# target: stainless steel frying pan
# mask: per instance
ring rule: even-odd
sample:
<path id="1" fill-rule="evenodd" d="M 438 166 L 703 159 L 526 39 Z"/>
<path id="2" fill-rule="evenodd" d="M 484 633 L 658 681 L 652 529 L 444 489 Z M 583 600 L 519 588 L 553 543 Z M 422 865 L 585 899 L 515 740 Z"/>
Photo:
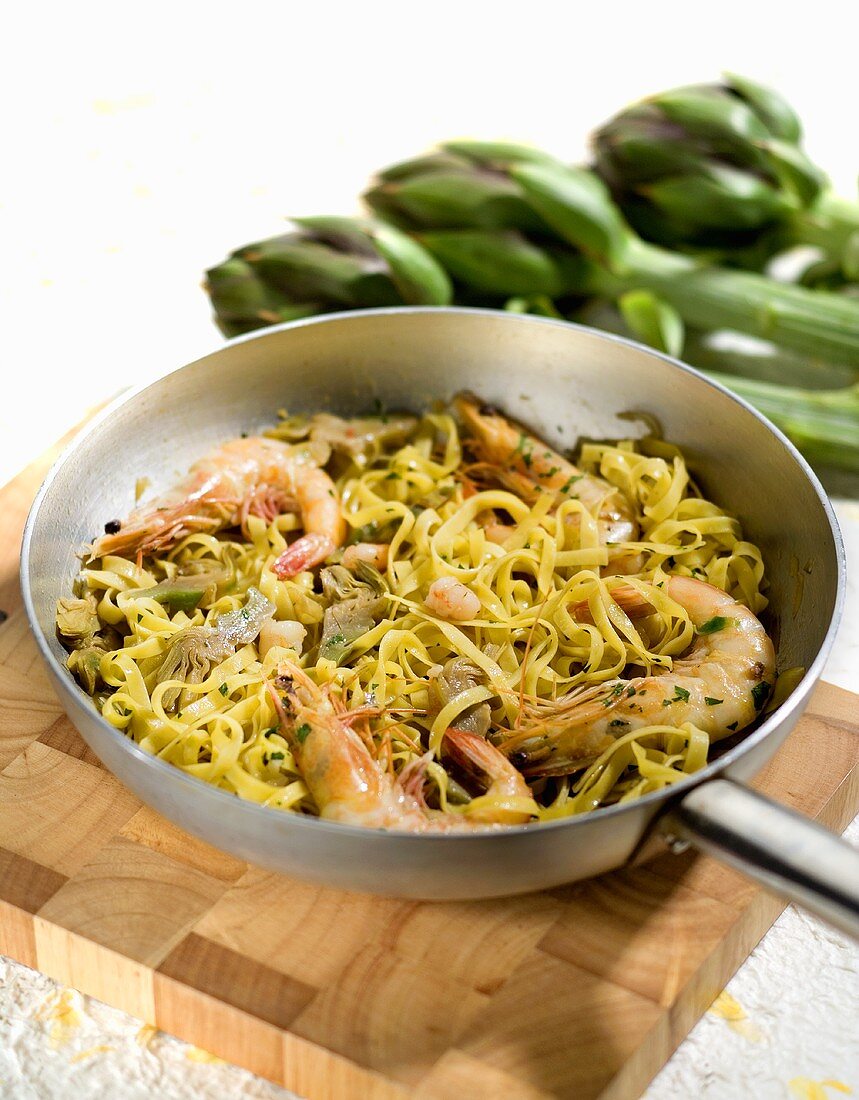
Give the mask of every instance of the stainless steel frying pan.
<path id="1" fill-rule="evenodd" d="M 819 482 L 792 446 L 751 408 L 687 367 L 635 344 L 571 324 L 487 311 L 402 309 L 343 314 L 286 325 L 235 342 L 116 402 L 76 439 L 53 468 L 34 503 L 24 534 L 21 575 L 27 612 L 59 697 L 92 751 L 141 799 L 180 826 L 234 855 L 275 870 L 351 890 L 432 899 L 477 898 L 527 892 L 599 874 L 626 863 L 649 833 L 658 829 L 674 847 L 690 843 L 727 861 L 859 936 L 859 856 L 834 836 L 743 787 L 776 751 L 801 715 L 831 646 L 843 600 L 845 559 L 835 518 Z M 148 474 L 156 488 L 165 487 L 208 449 L 235 435 L 271 424 L 277 409 L 363 413 L 378 399 L 388 407 L 417 409 L 466 387 L 527 423 L 557 447 L 571 447 L 580 436 L 614 438 L 646 430 L 621 414 L 644 412 L 657 418 L 667 438 L 681 445 L 703 490 L 736 514 L 766 557 L 771 587 L 768 625 L 777 642 L 780 668 L 801 665 L 809 670 L 789 700 L 741 742 L 683 783 L 630 804 L 550 824 L 463 835 L 411 835 L 363 830 L 263 808 L 212 787 L 147 754 L 107 724 L 67 672 L 54 629 L 55 598 L 67 592 L 79 565 L 75 553 L 111 519 L 131 511 L 136 478 Z M 820 745 L 820 768 L 826 768 L 826 744 Z"/>

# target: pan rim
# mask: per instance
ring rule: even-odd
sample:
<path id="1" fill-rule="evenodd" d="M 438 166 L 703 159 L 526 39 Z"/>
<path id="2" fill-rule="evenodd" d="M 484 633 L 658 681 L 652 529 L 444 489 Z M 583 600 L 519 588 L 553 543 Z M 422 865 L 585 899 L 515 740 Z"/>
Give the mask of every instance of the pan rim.
<path id="1" fill-rule="evenodd" d="M 190 798 L 213 798 L 215 807 L 227 801 L 250 819 L 271 824 L 280 817 L 284 828 L 308 828 L 343 837 L 389 836 L 408 839 L 411 844 L 469 842 L 495 837 L 510 840 L 528 834 L 543 834 L 550 830 L 584 827 L 587 822 L 606 821 L 644 809 L 651 816 L 698 785 L 718 776 L 768 738 L 789 714 L 799 710 L 817 683 L 841 622 L 846 590 L 846 554 L 838 521 L 828 496 L 810 465 L 786 436 L 750 404 L 726 388 L 680 360 L 624 337 L 574 322 L 474 307 L 401 306 L 346 311 L 287 322 L 232 338 L 219 347 L 156 378 L 121 392 L 87 423 L 64 448 L 50 468 L 31 505 L 24 528 L 20 556 L 20 581 L 25 612 L 40 653 L 52 674 L 76 696 L 76 701 L 89 709 L 104 731 L 121 742 L 125 752 L 143 767 L 187 788 Z M 108 723 L 53 653 L 38 620 L 33 599 L 29 555 L 33 532 L 43 503 L 57 475 L 79 446 L 120 408 L 132 402 L 165 379 L 233 346 L 271 337 L 283 331 L 374 317 L 410 315 L 429 314 L 484 317 L 514 325 L 546 325 L 565 329 L 572 328 L 598 340 L 658 358 L 738 404 L 781 444 L 809 481 L 828 521 L 836 562 L 836 593 L 829 625 L 817 653 L 790 697 L 739 743 L 695 773 L 680 779 L 677 783 L 631 801 L 552 821 L 448 833 L 413 833 L 401 830 L 373 830 L 296 813 L 284 813 L 218 788 L 149 753 Z"/>

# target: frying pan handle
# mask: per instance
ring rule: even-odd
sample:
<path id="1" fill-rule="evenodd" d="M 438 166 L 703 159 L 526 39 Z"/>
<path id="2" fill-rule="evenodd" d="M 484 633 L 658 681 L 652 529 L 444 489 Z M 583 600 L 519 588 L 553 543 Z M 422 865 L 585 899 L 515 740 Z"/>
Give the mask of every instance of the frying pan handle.
<path id="1" fill-rule="evenodd" d="M 859 852 L 846 842 L 814 822 L 744 786 L 721 777 L 696 787 L 665 813 L 658 826 L 673 850 L 684 850 L 689 844 L 733 867 L 839 929 L 859 941 Z"/>

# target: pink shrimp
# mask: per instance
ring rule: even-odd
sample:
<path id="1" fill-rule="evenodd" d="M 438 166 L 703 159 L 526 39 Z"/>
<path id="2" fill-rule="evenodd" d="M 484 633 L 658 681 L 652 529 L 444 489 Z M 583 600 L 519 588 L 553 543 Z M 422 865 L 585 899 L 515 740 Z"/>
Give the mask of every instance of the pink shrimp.
<path id="1" fill-rule="evenodd" d="M 378 544 L 361 542 L 347 547 L 344 551 L 342 559 L 343 566 L 351 570 L 355 569 L 361 561 L 371 565 L 379 571 L 383 571 L 387 568 L 389 557 L 389 545 L 384 543 Z"/>
<path id="2" fill-rule="evenodd" d="M 484 825 L 520 823 L 531 819 L 538 811 L 524 778 L 496 748 L 471 731 L 448 729 L 442 745 L 461 767 L 487 784 L 487 805 L 479 805 L 473 816 L 452 812 L 444 813 L 427 808 L 422 797 L 422 762 L 401 777 L 393 776 L 378 763 L 350 722 L 363 711 L 348 712 L 336 706 L 330 693 L 322 690 L 296 665 L 283 661 L 278 679 L 269 688 L 282 728 L 288 738 L 304 780 L 323 818 L 348 824 L 414 832 L 468 830 Z M 494 810 L 488 799 L 499 799 L 500 805 Z"/>
<path id="3" fill-rule="evenodd" d="M 486 785 L 485 808 L 475 800 L 475 806 L 469 809 L 469 819 L 476 822 L 512 824 L 522 824 L 532 819 L 533 796 L 523 776 L 497 748 L 477 733 L 452 727 L 446 731 L 442 744 L 443 751 L 466 773 Z"/>
<path id="4" fill-rule="evenodd" d="M 327 538 L 331 545 L 329 552 L 345 540 L 346 529 L 335 487 L 329 476 L 313 460 L 308 451 L 300 451 L 277 440 L 258 437 L 233 439 L 197 461 L 184 479 L 160 497 L 133 512 L 117 529 L 109 530 L 92 544 L 93 557 L 115 554 L 127 557 L 166 550 L 191 533 L 212 532 L 245 522 L 250 513 L 270 520 L 290 506 L 299 510 L 306 533 Z"/>
<path id="5" fill-rule="evenodd" d="M 325 560 L 336 548 L 336 543 L 328 535 L 311 533 L 300 537 L 283 551 L 271 566 L 272 570 L 281 579 L 293 577 L 303 571 L 311 569 Z"/>
<path id="6" fill-rule="evenodd" d="M 490 406 L 483 405 L 472 394 L 464 393 L 456 397 L 454 404 L 468 430 L 481 467 L 493 472 L 499 482 L 526 501 L 535 499 L 543 491 L 553 492 L 559 499 L 576 498 L 596 517 L 602 543 L 608 546 L 633 541 L 638 537 L 638 526 L 631 503 L 621 491 L 599 476 L 583 472 L 544 442 Z M 611 550 L 609 557 L 612 572 L 636 572 L 639 565 L 639 558 L 621 547 Z"/>
<path id="7" fill-rule="evenodd" d="M 715 740 L 747 727 L 758 717 L 770 694 L 776 676 L 773 644 L 755 614 L 722 590 L 693 578 L 675 575 L 668 578 L 662 591 L 686 611 L 696 632 L 691 648 L 667 670 L 654 675 L 615 679 L 574 690 L 556 699 L 527 703 L 517 729 L 509 731 L 501 749 L 528 775 L 565 774 L 576 770 L 610 746 L 618 736 L 648 726 L 693 724 Z M 654 609 L 632 585 L 612 589 L 612 598 L 634 618 L 652 613 Z"/>

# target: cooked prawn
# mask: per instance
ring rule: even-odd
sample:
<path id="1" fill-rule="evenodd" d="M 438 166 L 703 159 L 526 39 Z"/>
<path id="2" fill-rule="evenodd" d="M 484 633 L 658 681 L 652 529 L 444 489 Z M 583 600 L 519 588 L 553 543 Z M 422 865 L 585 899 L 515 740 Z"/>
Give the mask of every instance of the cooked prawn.
<path id="1" fill-rule="evenodd" d="M 251 437 L 232 440 L 195 462 L 186 478 L 160 497 L 133 512 L 118 528 L 98 538 L 91 547 L 94 558 L 114 553 L 125 557 L 166 550 L 191 533 L 213 531 L 245 522 L 249 513 L 270 520 L 288 508 L 298 508 L 306 533 L 324 536 L 331 544 L 330 552 L 345 540 L 346 526 L 332 479 L 315 463 L 310 450 L 291 447 L 275 439 Z"/>
<path id="2" fill-rule="evenodd" d="M 481 612 L 482 605 L 478 596 L 467 586 L 450 576 L 443 576 L 432 582 L 428 588 L 424 604 L 428 611 L 440 618 L 451 621 L 465 621 L 473 619 Z"/>
<path id="3" fill-rule="evenodd" d="M 476 822 L 519 824 L 529 821 L 536 810 L 531 791 L 523 775 L 495 746 L 473 731 L 452 727 L 446 731 L 441 750 L 470 776 L 486 784 L 486 792 L 484 796 L 473 801 L 467 811 L 469 819 Z"/>
<path id="4" fill-rule="evenodd" d="M 264 658 L 271 648 L 277 646 L 291 649 L 300 655 L 307 632 L 306 627 L 298 621 L 292 620 L 270 620 L 262 625 L 257 643 L 260 658 Z"/>
<path id="5" fill-rule="evenodd" d="M 493 519 L 484 524 L 483 527 L 485 537 L 488 541 L 497 545 L 502 545 L 516 530 L 515 526 L 498 521 Z"/>
<path id="6" fill-rule="evenodd" d="M 601 477 L 583 472 L 541 440 L 491 407 L 481 403 L 472 394 L 462 393 L 455 398 L 455 407 L 472 435 L 475 451 L 481 463 L 492 468 L 498 480 L 523 499 L 531 499 L 542 490 L 555 492 L 559 497 L 578 499 L 597 518 L 601 539 L 605 545 L 634 541 L 638 535 L 638 527 L 631 503 L 623 493 Z M 614 552 L 611 556 L 615 568 L 626 555 Z"/>
<path id="7" fill-rule="evenodd" d="M 379 571 L 383 571 L 387 568 L 390 548 L 388 544 L 382 543 L 378 544 L 362 542 L 347 547 L 343 552 L 342 563 L 344 567 L 353 570 L 362 562 L 369 564 Z"/>
<path id="8" fill-rule="evenodd" d="M 690 650 L 667 673 L 613 680 L 571 692 L 555 700 L 527 704 L 520 727 L 503 740 L 502 750 L 527 774 L 563 774 L 575 770 L 610 746 L 617 736 L 648 726 L 693 724 L 716 740 L 746 727 L 754 721 L 769 697 L 774 682 L 775 658 L 772 642 L 754 613 L 723 591 L 697 579 L 671 575 L 662 590 L 687 612 L 697 635 Z M 631 588 L 613 590 L 612 597 L 632 615 L 648 613 L 648 604 Z"/>
<path id="9" fill-rule="evenodd" d="M 281 579 L 292 577 L 325 561 L 336 548 L 336 544 L 330 536 L 318 533 L 310 533 L 300 537 L 283 551 L 272 564 L 272 571 Z"/>
<path id="10" fill-rule="evenodd" d="M 498 798 L 502 805 L 493 813 L 486 797 L 475 799 L 475 814 L 437 811 L 427 808 L 411 776 L 404 780 L 392 775 L 377 761 L 350 722 L 362 711 L 344 711 L 296 665 L 284 661 L 270 690 L 283 731 L 289 740 L 303 778 L 323 818 L 353 825 L 417 832 L 465 830 L 482 825 L 519 823 L 530 819 L 538 811 L 524 778 L 498 750 L 471 731 L 448 729 L 442 745 L 468 773 L 487 778 L 488 796 Z"/>

